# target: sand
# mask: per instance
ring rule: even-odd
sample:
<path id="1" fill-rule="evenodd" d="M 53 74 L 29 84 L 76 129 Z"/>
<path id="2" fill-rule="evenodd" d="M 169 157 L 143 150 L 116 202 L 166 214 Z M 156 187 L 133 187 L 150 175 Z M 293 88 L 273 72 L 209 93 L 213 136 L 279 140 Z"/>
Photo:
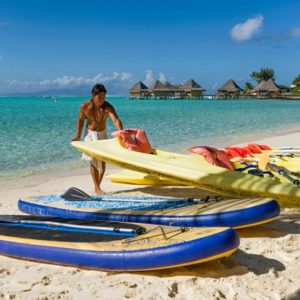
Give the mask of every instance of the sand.
<path id="1" fill-rule="evenodd" d="M 0 256 L 0 299 L 300 299 L 300 210 L 292 209 L 285 209 L 277 220 L 265 225 L 237 231 L 242 239 L 239 250 L 230 257 L 202 264 L 191 266 L 158 271 L 134 273 L 118 273 L 97 271 L 25 261 Z M 17 201 L 19 196 L 41 195 L 49 193 L 61 193 L 71 186 L 75 186 L 89 192 L 93 190 L 87 167 L 66 173 L 54 174 L 44 174 L 0 183 L 0 204 L 2 215 L 9 214 L 20 214 L 17 208 Z M 153 188 L 114 184 L 105 179 L 103 183 L 103 189 L 108 192 L 117 192 L 131 194 L 143 194 L 181 196 L 199 196 L 201 191 L 186 187 Z M 300 132 L 283 136 L 270 138 L 259 141 L 274 146 L 296 145 L 300 139 Z M 108 167 L 108 174 L 117 171 L 112 167 Z"/>

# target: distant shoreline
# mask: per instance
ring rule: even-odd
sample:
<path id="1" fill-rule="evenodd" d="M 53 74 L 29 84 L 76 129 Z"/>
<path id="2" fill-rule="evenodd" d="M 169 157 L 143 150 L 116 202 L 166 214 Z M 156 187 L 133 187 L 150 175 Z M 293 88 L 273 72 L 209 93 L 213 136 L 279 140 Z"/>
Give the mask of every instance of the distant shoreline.
<path id="1" fill-rule="evenodd" d="M 240 96 L 239 98 L 216 98 L 215 99 L 215 95 L 203 95 L 203 99 L 183 99 L 179 98 L 175 99 L 154 99 L 148 98 L 150 99 L 140 98 L 133 98 L 128 95 L 108 95 L 105 97 L 110 98 L 125 98 L 128 100 L 164 100 L 185 101 L 192 101 L 213 100 L 227 101 L 252 100 L 259 100 L 257 101 L 264 100 L 300 100 L 300 96 L 292 96 L 275 98 L 255 97 Z M 89 95 L 84 96 L 72 95 L 58 95 L 46 97 L 41 95 L 42 96 L 20 95 L 21 96 L 15 95 L 0 95 L 0 98 L 42 98 L 46 100 L 60 97 L 63 98 L 84 98 L 88 99 L 92 97 Z M 209 98 L 213 96 L 214 98 Z"/>

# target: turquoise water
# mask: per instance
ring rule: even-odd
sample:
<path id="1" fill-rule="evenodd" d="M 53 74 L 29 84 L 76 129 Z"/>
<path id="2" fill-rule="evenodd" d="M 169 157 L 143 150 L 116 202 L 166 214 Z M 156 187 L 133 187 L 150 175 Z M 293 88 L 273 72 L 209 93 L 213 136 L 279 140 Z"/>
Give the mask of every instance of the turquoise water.
<path id="1" fill-rule="evenodd" d="M 195 145 L 204 145 L 221 146 L 289 132 L 298 131 L 300 123 L 300 101 L 258 100 L 223 101 L 217 100 L 187 101 L 155 100 L 140 101 L 117 97 L 106 99 L 114 105 L 125 127 L 136 127 L 145 129 L 151 142 L 154 147 L 184 152 L 187 147 Z M 75 135 L 76 119 L 80 105 L 85 98 L 75 97 L 71 98 L 59 98 L 60 102 L 54 102 L 50 99 L 38 98 L 0 98 L 1 125 L 0 138 L 0 179 L 12 176 L 22 176 L 51 169 L 75 167 L 82 165 L 79 153 L 70 146 L 70 140 Z M 108 129 L 110 133 L 115 129 L 109 120 Z"/>

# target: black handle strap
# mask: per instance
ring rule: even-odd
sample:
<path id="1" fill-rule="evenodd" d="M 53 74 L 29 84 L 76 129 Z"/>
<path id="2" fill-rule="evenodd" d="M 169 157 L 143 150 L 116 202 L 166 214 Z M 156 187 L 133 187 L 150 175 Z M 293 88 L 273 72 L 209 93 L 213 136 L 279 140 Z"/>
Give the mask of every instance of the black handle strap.
<path id="1" fill-rule="evenodd" d="M 268 163 L 268 167 L 273 170 L 275 171 L 280 175 L 286 178 L 294 184 L 298 186 L 300 186 L 300 181 L 297 179 L 296 179 L 289 175 L 288 171 L 284 168 L 282 168 L 274 164 L 270 163 Z"/>

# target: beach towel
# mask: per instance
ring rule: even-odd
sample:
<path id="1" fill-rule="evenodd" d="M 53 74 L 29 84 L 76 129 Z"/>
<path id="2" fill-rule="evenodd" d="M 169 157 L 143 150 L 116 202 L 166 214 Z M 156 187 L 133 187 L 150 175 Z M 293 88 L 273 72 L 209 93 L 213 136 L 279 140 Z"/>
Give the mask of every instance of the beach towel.
<path id="1" fill-rule="evenodd" d="M 107 130 L 105 129 L 102 131 L 93 131 L 89 129 L 86 130 L 86 134 L 84 140 L 85 141 L 91 141 L 102 140 L 107 139 Z M 102 161 L 96 159 L 89 156 L 85 154 L 82 154 L 82 160 L 90 161 L 91 165 L 98 169 L 99 173 L 100 172 L 103 170 L 102 167 Z"/>

